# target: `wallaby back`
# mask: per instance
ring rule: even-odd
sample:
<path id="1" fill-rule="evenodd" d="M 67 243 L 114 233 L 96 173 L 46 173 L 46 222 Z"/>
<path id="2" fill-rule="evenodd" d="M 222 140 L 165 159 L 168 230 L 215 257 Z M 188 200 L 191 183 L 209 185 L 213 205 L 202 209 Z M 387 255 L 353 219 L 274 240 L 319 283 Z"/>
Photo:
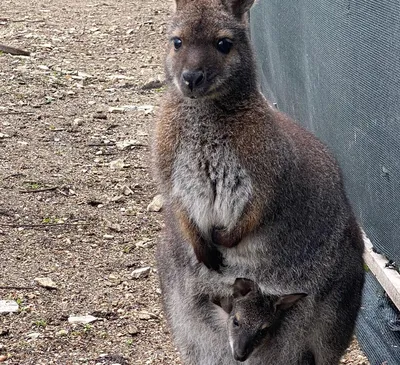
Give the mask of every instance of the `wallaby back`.
<path id="1" fill-rule="evenodd" d="M 230 352 L 226 327 L 217 323 L 212 297 L 231 297 L 233 284 L 237 278 L 247 278 L 258 284 L 261 290 L 278 296 L 303 290 L 309 295 L 285 324 L 276 340 L 279 344 L 265 351 L 260 348 L 247 360 L 249 364 L 297 364 L 306 354 L 320 365 L 336 365 L 350 339 L 359 307 L 364 277 L 362 257 L 363 243 L 360 231 L 345 194 L 341 174 L 337 164 L 324 145 L 285 115 L 271 108 L 258 90 L 254 59 L 247 28 L 246 12 L 252 4 L 253 0 L 176 0 L 176 11 L 171 21 L 165 66 L 168 86 L 160 116 L 156 124 L 154 150 L 155 171 L 159 187 L 165 199 L 165 235 L 158 246 L 157 257 L 165 311 L 184 362 L 193 365 L 230 365 L 235 363 Z"/>

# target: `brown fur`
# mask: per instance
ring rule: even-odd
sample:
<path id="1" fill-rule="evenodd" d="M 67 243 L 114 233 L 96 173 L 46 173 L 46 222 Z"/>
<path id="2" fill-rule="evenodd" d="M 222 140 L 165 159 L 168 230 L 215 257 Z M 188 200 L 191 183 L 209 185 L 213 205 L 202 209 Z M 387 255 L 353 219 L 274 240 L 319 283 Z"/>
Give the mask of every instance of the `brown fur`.
<path id="1" fill-rule="evenodd" d="M 232 296 L 230 284 L 237 278 L 247 278 L 274 295 L 304 291 L 309 295 L 287 318 L 273 344 L 266 349 L 259 346 L 248 361 L 251 365 L 269 364 L 288 365 L 307 364 L 330 365 L 336 364 L 350 340 L 360 303 L 364 277 L 362 257 L 363 243 L 360 231 L 345 193 L 339 167 L 324 145 L 311 134 L 280 112 L 270 107 L 258 89 L 255 63 L 249 39 L 245 12 L 254 0 L 176 0 L 176 12 L 171 20 L 165 65 L 168 88 L 156 127 L 154 151 L 155 169 L 159 187 L 165 199 L 165 236 L 158 246 L 157 257 L 165 310 L 184 363 L 194 365 L 231 365 L 236 363 L 232 358 L 224 329 L 215 322 L 212 299 Z"/>

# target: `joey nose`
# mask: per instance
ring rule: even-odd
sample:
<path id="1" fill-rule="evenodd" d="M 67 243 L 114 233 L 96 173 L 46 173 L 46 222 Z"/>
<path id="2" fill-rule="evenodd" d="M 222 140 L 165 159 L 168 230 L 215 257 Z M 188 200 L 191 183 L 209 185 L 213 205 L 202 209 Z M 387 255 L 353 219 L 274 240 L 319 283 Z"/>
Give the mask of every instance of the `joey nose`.
<path id="1" fill-rule="evenodd" d="M 234 359 L 237 361 L 242 362 L 246 361 L 248 356 L 246 355 L 248 354 L 244 354 L 235 352 L 234 355 Z"/>
<path id="2" fill-rule="evenodd" d="M 188 87 L 192 92 L 196 87 L 197 87 L 201 85 L 204 80 L 204 72 L 200 70 L 196 70 L 198 71 L 184 71 L 182 74 L 182 78 L 184 82 Z"/>

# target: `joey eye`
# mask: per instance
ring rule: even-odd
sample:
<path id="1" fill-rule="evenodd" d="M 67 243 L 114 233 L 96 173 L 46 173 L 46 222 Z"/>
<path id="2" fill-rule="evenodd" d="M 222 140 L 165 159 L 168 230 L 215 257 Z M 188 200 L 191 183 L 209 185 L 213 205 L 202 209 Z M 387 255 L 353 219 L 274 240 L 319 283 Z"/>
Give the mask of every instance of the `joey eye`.
<path id="1" fill-rule="evenodd" d="M 228 54 L 230 51 L 233 45 L 233 43 L 230 39 L 226 38 L 221 38 L 223 39 L 218 40 L 217 44 L 217 48 L 220 52 L 224 54 Z"/>
<path id="2" fill-rule="evenodd" d="M 176 37 L 175 36 L 172 40 L 172 41 L 174 45 L 175 50 L 178 50 L 182 45 L 182 40 L 180 38 Z"/>
<path id="3" fill-rule="evenodd" d="M 239 323 L 236 317 L 234 317 L 233 320 L 233 324 L 235 327 L 239 327 Z"/>

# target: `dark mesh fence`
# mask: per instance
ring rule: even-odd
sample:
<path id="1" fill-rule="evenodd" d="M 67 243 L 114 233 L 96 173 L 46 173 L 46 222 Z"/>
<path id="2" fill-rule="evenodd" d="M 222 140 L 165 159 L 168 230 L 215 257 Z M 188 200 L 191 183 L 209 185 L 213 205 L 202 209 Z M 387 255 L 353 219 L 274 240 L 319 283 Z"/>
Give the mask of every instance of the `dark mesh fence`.
<path id="1" fill-rule="evenodd" d="M 289 114 L 312 131 L 331 148 L 339 161 L 345 176 L 347 189 L 359 219 L 375 247 L 400 264 L 400 0 L 314 0 L 259 0 L 254 7 L 251 16 L 252 37 L 258 54 L 263 91 L 272 102 L 276 102 L 279 109 Z"/>
<path id="2" fill-rule="evenodd" d="M 258 0 L 251 12 L 251 33 L 258 57 L 263 93 L 281 110 L 292 116 L 326 143 L 338 159 L 344 173 L 347 191 L 359 220 L 375 248 L 400 265 L 400 0 Z M 400 365 L 400 326 L 389 327 L 388 323 L 394 318 L 400 319 L 395 308 L 377 298 L 375 281 L 369 279 L 366 286 L 364 307 L 361 313 L 359 328 L 361 341 L 371 360 L 371 364 L 382 364 L 385 358 L 389 364 Z M 382 316 L 373 316 L 374 311 L 380 311 Z M 387 331 L 376 330 L 380 328 L 390 328 Z M 397 334 L 390 338 L 387 333 Z"/>

